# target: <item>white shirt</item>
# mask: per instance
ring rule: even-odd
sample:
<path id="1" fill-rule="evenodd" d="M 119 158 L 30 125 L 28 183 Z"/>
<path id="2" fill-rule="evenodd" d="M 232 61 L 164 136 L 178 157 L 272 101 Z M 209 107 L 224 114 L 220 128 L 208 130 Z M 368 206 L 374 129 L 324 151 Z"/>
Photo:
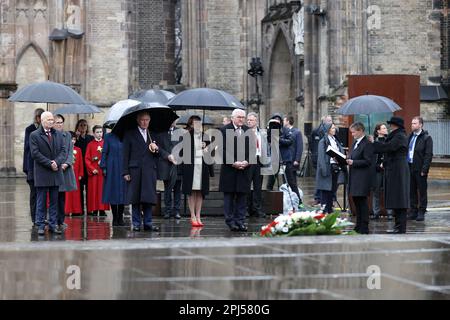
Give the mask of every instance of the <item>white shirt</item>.
<path id="1" fill-rule="evenodd" d="M 413 135 L 412 140 L 414 140 L 412 147 L 413 148 L 409 148 L 409 155 L 410 163 L 413 163 L 414 155 L 415 145 L 417 141 L 418 136 L 422 133 L 422 131 L 421 129 L 418 133 L 414 132 Z"/>
<path id="2" fill-rule="evenodd" d="M 355 151 L 359 145 L 361 141 L 365 136 L 362 136 L 362 137 L 356 140 L 356 143 L 354 149 Z"/>
<path id="3" fill-rule="evenodd" d="M 147 143 L 147 129 L 143 129 L 139 127 L 139 130 L 145 142 Z"/>
<path id="4" fill-rule="evenodd" d="M 256 138 L 256 155 L 257 157 L 262 155 L 262 142 L 261 135 L 260 131 L 256 128 L 254 130 Z"/>

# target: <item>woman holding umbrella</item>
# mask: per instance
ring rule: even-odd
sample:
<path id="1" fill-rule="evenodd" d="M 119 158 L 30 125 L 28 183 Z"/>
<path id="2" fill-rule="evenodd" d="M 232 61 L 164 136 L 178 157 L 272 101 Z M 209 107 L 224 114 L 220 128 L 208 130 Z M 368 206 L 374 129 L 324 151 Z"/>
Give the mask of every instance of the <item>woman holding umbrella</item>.
<path id="1" fill-rule="evenodd" d="M 182 189 L 184 194 L 188 196 L 188 203 L 191 215 L 191 223 L 193 227 L 202 227 L 203 225 L 200 216 L 204 197 L 209 194 L 209 178 L 214 176 L 213 166 L 205 163 L 203 156 L 203 152 L 207 151 L 207 146 L 209 143 L 209 138 L 202 133 L 202 126 L 201 117 L 194 115 L 189 118 L 186 129 L 188 131 L 183 140 L 183 150 L 190 150 L 190 159 L 188 159 L 188 163 L 183 163 L 182 167 L 183 175 L 183 182 Z"/>

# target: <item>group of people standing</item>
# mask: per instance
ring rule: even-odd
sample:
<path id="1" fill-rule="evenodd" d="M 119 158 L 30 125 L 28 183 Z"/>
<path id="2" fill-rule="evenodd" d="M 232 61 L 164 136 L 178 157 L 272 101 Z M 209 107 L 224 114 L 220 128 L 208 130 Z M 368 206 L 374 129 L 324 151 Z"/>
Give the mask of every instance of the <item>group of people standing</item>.
<path id="1" fill-rule="evenodd" d="M 423 128 L 423 119 L 418 116 L 413 119 L 411 125 L 412 133 L 408 136 L 405 129 L 404 120 L 400 117 L 392 117 L 388 123 L 392 132 L 388 133 L 387 125 L 382 123 L 377 125 L 373 136 L 366 135 L 364 124 L 357 122 L 351 125 L 350 131 L 354 141 L 346 158 L 346 163 L 342 164 L 334 153 L 326 152 L 330 148 L 344 154 L 342 145 L 336 136 L 336 129 L 334 124 L 327 121 L 322 124 L 325 133 L 318 143 L 317 156 L 316 187 L 319 191 L 321 203 L 326 214 L 332 212 L 333 199 L 339 184 L 348 181 L 348 191 L 353 202 L 356 219 L 355 231 L 362 234 L 369 234 L 369 215 L 368 196 L 373 193 L 373 205 L 374 219 L 378 219 L 380 215 L 380 197 L 383 190 L 385 205 L 389 217 L 394 217 L 395 221 L 394 229 L 389 231 L 396 233 L 406 233 L 407 215 L 409 209 L 411 220 L 424 221 L 427 207 L 427 179 L 433 155 L 433 140 Z"/>

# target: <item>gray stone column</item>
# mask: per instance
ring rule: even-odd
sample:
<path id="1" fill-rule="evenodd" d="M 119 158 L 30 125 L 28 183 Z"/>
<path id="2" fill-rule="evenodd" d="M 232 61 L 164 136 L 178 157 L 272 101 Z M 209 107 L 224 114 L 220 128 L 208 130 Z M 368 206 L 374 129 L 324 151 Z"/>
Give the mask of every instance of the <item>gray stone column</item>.
<path id="1" fill-rule="evenodd" d="M 13 83 L 0 83 L 0 120 L 1 118 L 0 127 L 0 177 L 14 177 L 18 171 L 21 172 L 21 168 L 15 168 L 14 159 L 14 113 L 13 109 L 15 105 L 7 100 L 17 88 L 17 84 Z"/>

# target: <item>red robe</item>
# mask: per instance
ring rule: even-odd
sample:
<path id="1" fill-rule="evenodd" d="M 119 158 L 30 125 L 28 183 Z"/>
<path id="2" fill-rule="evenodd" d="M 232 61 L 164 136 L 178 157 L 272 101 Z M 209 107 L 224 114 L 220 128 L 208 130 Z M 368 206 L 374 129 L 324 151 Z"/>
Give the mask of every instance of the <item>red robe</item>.
<path id="1" fill-rule="evenodd" d="M 99 141 L 93 140 L 88 145 L 86 151 L 85 158 L 85 162 L 88 174 L 88 192 L 87 207 L 87 211 L 90 212 L 101 210 L 109 210 L 109 204 L 102 204 L 103 180 L 103 172 L 99 165 L 101 159 L 104 140 Z M 96 169 L 98 173 L 94 176 L 93 172 Z"/>
<path id="2" fill-rule="evenodd" d="M 74 162 L 72 167 L 74 171 L 77 186 L 77 190 L 72 191 L 70 192 L 66 192 L 65 207 L 65 214 L 82 214 L 81 202 L 80 193 L 80 179 L 84 176 L 83 161 L 82 152 L 80 148 L 74 146 Z"/>

